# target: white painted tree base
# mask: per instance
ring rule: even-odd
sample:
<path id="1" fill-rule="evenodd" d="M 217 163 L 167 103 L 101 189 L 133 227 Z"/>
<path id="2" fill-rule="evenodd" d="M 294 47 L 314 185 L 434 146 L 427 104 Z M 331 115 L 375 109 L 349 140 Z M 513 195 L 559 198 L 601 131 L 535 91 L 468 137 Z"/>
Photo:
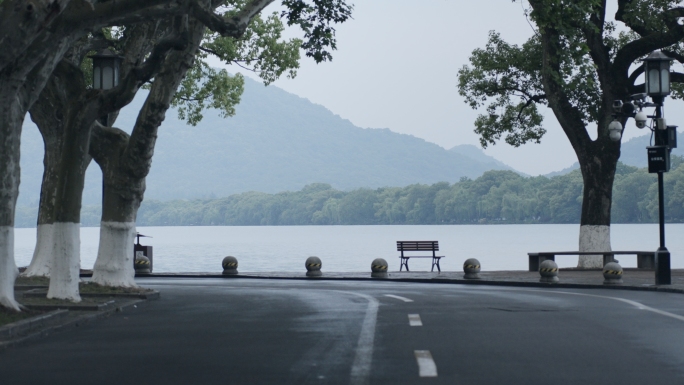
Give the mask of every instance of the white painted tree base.
<path id="1" fill-rule="evenodd" d="M 0 226 L 0 305 L 4 307 L 19 311 L 20 307 L 14 296 L 14 283 L 19 273 L 14 260 L 14 228 L 10 226 Z"/>
<path id="2" fill-rule="evenodd" d="M 610 226 L 588 225 L 580 225 L 579 250 L 580 252 L 591 251 L 611 251 L 610 236 Z M 579 257 L 578 268 L 603 268 L 603 255 L 584 255 Z"/>
<path id="3" fill-rule="evenodd" d="M 37 239 L 35 248 L 31 263 L 20 276 L 27 277 L 40 276 L 49 277 L 50 273 L 50 268 L 54 251 L 54 224 L 42 224 L 37 226 Z"/>
<path id="4" fill-rule="evenodd" d="M 136 233 L 135 222 L 101 222 L 100 229 L 100 239 L 98 253 L 93 272 L 92 282 L 107 286 L 128 287 L 136 287 L 135 278 L 133 247 Z"/>
<path id="5" fill-rule="evenodd" d="M 69 300 L 75 302 L 81 302 L 78 285 L 80 280 L 80 223 L 62 223 L 58 222 L 53 224 L 54 228 L 53 236 L 54 246 L 53 245 L 54 252 L 51 266 L 50 281 L 47 298 L 52 298 Z"/>

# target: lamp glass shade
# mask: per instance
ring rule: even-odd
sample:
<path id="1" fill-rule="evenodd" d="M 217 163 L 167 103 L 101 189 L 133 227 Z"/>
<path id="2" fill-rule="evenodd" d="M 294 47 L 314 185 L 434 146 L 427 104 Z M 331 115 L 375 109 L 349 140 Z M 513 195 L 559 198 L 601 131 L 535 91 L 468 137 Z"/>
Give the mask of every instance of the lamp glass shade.
<path id="1" fill-rule="evenodd" d="M 114 79 L 113 68 L 108 66 L 102 69 L 102 88 L 103 90 L 107 90 L 113 88 Z"/>
<path id="2" fill-rule="evenodd" d="M 660 94 L 660 74 L 658 69 L 649 69 L 648 73 L 647 82 L 646 81 L 647 87 L 647 94 L 651 95 L 656 94 Z"/>
<path id="3" fill-rule="evenodd" d="M 669 68 L 664 68 L 662 69 L 661 70 L 661 74 L 660 78 L 662 87 L 661 88 L 663 93 L 668 94 L 670 93 L 670 75 Z"/>

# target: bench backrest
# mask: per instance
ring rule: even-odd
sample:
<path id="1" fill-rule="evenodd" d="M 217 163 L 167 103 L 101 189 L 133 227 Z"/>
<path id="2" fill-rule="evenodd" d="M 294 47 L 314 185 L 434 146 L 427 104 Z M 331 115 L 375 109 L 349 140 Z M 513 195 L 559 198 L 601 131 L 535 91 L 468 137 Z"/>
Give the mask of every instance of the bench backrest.
<path id="1" fill-rule="evenodd" d="M 438 241 L 397 241 L 397 251 L 439 251 Z"/>

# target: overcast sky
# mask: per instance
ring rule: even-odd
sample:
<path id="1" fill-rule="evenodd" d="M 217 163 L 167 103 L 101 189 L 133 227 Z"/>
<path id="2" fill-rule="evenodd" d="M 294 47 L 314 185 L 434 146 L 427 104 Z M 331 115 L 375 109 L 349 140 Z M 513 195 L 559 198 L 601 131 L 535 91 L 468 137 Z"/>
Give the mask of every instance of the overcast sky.
<path id="1" fill-rule="evenodd" d="M 462 144 L 479 145 L 478 137 L 473 131 L 473 123 L 478 113 L 465 104 L 457 89 L 457 70 L 467 63 L 472 50 L 485 46 L 489 30 L 496 30 L 510 43 L 521 44 L 531 36 L 532 30 L 523 14 L 520 2 L 508 0 L 351 0 L 354 4 L 353 19 L 337 27 L 338 50 L 333 52 L 333 61 L 317 64 L 304 56 L 296 79 L 279 79 L 274 85 L 325 107 L 356 125 L 365 128 L 388 128 L 393 131 L 413 135 L 447 148 Z M 486 153 L 525 173 L 532 175 L 544 174 L 568 167 L 576 161 L 576 156 L 550 110 L 545 111 L 546 134 L 541 143 L 514 148 L 503 142 L 488 148 Z M 645 134 L 630 123 L 625 132 L 626 138 Z M 675 106 L 669 106 L 669 124 L 676 124 L 672 116 L 684 122 L 684 113 L 672 115 Z M 247 76 L 254 76 L 236 67 L 228 67 L 230 72 L 241 72 Z M 280 8 L 277 4 L 265 10 L 271 12 Z M 680 101 L 676 108 L 682 110 Z"/>

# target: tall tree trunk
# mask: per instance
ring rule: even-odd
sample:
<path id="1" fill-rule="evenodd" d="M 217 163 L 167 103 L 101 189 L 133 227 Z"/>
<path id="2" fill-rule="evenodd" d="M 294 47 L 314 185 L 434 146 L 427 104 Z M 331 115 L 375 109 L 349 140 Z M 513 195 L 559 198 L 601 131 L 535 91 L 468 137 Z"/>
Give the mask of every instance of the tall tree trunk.
<path id="1" fill-rule="evenodd" d="M 92 278 L 93 282 L 111 286 L 135 286 L 133 266 L 133 244 L 137 212 L 143 199 L 145 188 L 145 179 L 149 172 L 157 136 L 157 130 L 163 120 L 178 86 L 193 63 L 194 57 L 204 34 L 205 27 L 194 19 L 190 24 L 190 42 L 183 50 L 169 52 L 161 70 L 156 76 L 144 105 L 139 114 L 131 136 L 116 129 L 98 127 L 94 132 L 91 147 L 91 154 L 103 171 L 103 183 L 104 187 L 102 217 L 100 231 L 100 244 Z"/>
<path id="2" fill-rule="evenodd" d="M 590 152 L 579 158 L 584 185 L 579 242 L 579 251 L 583 252 L 592 251 L 611 251 L 610 232 L 612 191 L 619 153 L 619 146 L 605 138 L 599 138 L 589 146 Z M 579 258 L 578 267 L 585 268 L 603 268 L 603 255 L 586 255 Z"/>
<path id="3" fill-rule="evenodd" d="M 19 311 L 19 306 L 14 297 L 14 283 L 18 273 L 14 257 L 14 216 L 20 180 L 20 143 L 21 129 L 25 113 L 21 106 L 17 91 L 18 85 L 8 77 L 0 76 L 0 305 Z"/>
<path id="4" fill-rule="evenodd" d="M 87 151 L 89 146 L 91 128 L 95 119 L 89 108 L 77 109 L 85 103 L 75 103 L 70 106 L 64 132 L 63 146 L 57 167 L 57 179 L 54 212 L 53 235 L 53 252 L 50 275 L 50 282 L 47 297 L 80 301 L 78 290 L 80 267 L 80 215 L 83 189 L 86 169 L 91 159 Z M 80 99 L 74 102 L 84 101 Z"/>
<path id="5" fill-rule="evenodd" d="M 14 258 L 14 218 L 20 180 L 20 140 L 23 123 L 28 110 L 38 98 L 58 61 L 73 41 L 74 37 L 66 36 L 55 40 L 51 50 L 43 55 L 30 55 L 12 63 L 0 63 L 5 66 L 0 71 L 0 305 L 18 311 L 18 304 L 14 298 L 14 282 L 18 273 Z"/>
<path id="6" fill-rule="evenodd" d="M 107 286 L 120 286 L 127 287 L 136 286 L 134 279 L 133 257 L 133 246 L 136 234 L 135 223 L 137 211 L 142 200 L 145 187 L 145 178 L 137 178 L 127 173 L 121 166 L 121 158 L 129 142 L 129 135 L 116 128 L 97 126 L 93 131 L 91 139 L 90 151 L 96 161 L 101 167 L 103 174 L 103 189 L 102 218 L 100 228 L 100 240 L 97 257 L 94 267 L 92 281 Z"/>
<path id="7" fill-rule="evenodd" d="M 584 184 L 579 242 L 579 251 L 595 251 L 599 252 L 610 251 L 610 220 L 612 189 L 617 162 L 620 154 L 620 143 L 611 141 L 609 137 L 608 126 L 611 120 L 612 103 L 618 96 L 626 96 L 628 90 L 617 87 L 602 79 L 602 93 L 601 118 L 598 123 L 596 140 L 592 140 L 588 134 L 584 115 L 571 101 L 567 94 L 561 69 L 561 60 L 567 53 L 563 51 L 559 32 L 551 24 L 540 28 L 543 51 L 543 65 L 542 76 L 544 89 L 549 104 L 572 146 L 579 161 Z M 602 255 L 588 255 L 579 257 L 578 267 L 583 268 L 603 267 Z M 598 56 L 607 56 L 607 51 Z M 542 7 L 539 2 L 535 6 Z"/>
<path id="8" fill-rule="evenodd" d="M 62 151 L 65 119 L 64 112 L 68 110 L 68 101 L 78 97 L 78 91 L 68 86 L 63 81 L 73 83 L 69 76 L 65 76 L 58 66 L 39 98 L 30 110 L 31 117 L 41 133 L 44 145 L 44 171 L 42 180 L 37 225 L 37 239 L 32 260 L 27 269 L 23 272 L 21 276 L 38 276 L 49 277 L 54 252 L 55 208 L 57 199 L 59 163 Z"/>

